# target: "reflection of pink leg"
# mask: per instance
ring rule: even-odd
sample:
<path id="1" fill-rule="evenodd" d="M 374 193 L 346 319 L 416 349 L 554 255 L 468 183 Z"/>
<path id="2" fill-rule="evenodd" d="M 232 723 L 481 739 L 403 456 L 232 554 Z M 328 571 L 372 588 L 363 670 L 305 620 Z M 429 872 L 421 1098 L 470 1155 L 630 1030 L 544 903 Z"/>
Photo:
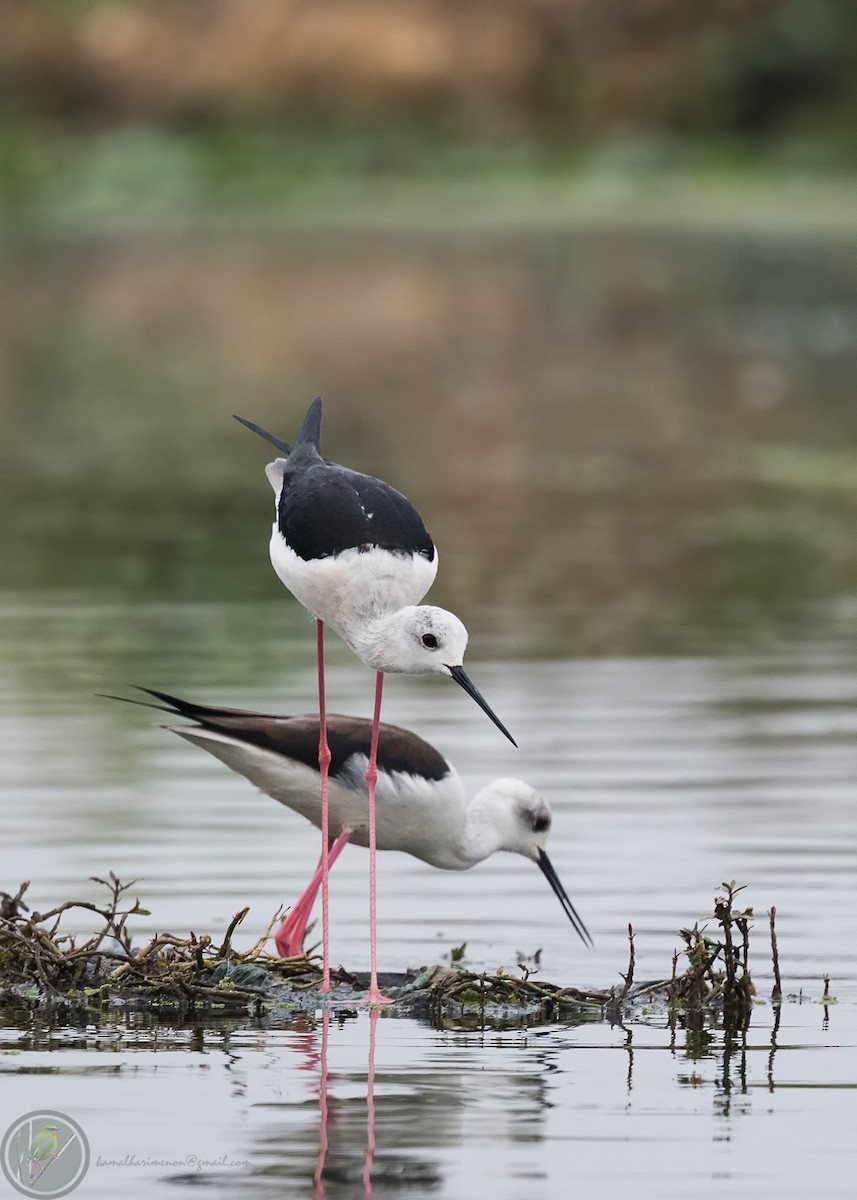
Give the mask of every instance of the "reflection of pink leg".
<path id="1" fill-rule="evenodd" d="M 377 1010 L 373 1009 L 369 1013 L 370 1027 L 368 1061 L 367 1090 L 367 1147 L 364 1163 L 363 1177 L 364 1195 L 371 1195 L 372 1191 L 371 1178 L 371 1171 L 376 1147 L 375 1138 L 375 1110 L 374 1093 L 375 1071 L 375 1051 L 376 1029 L 378 1014 Z"/>
<path id="2" fill-rule="evenodd" d="M 320 992 L 330 991 L 329 934 L 329 896 L 328 889 L 329 859 L 329 809 L 328 776 L 331 756 L 327 740 L 325 687 L 324 672 L 324 628 L 322 620 L 317 620 L 317 648 L 319 715 L 319 753 L 318 758 L 321 781 L 321 824 L 322 846 L 320 865 L 322 894 L 322 944 L 323 972 Z"/>
<path id="3" fill-rule="evenodd" d="M 302 895 L 292 908 L 274 938 L 278 953 L 281 957 L 293 957 L 302 953 L 306 929 L 317 894 L 322 881 L 323 864 L 320 858 L 312 879 Z M 349 840 L 350 832 L 342 832 L 330 845 L 328 856 L 328 869 L 331 868 Z"/>
<path id="4" fill-rule="evenodd" d="M 320 1060 L 319 1101 L 320 1116 L 319 1135 L 319 1147 L 313 1179 L 314 1185 L 314 1196 L 317 1200 L 321 1200 L 325 1195 L 323 1180 L 323 1173 L 328 1145 L 327 1126 L 328 1107 L 327 1086 L 327 1054 L 330 1010 L 325 1008 L 322 1015 L 322 1034 Z"/>
<path id="5" fill-rule="evenodd" d="M 377 976 L 377 933 L 376 910 L 376 817 L 375 788 L 377 777 L 377 755 L 383 682 L 383 673 L 377 672 L 376 679 L 375 704 L 371 740 L 369 762 L 366 773 L 368 792 L 369 824 L 369 885 L 370 929 L 370 986 L 367 998 L 370 1004 L 386 1004 L 392 1002 L 379 991 Z"/>

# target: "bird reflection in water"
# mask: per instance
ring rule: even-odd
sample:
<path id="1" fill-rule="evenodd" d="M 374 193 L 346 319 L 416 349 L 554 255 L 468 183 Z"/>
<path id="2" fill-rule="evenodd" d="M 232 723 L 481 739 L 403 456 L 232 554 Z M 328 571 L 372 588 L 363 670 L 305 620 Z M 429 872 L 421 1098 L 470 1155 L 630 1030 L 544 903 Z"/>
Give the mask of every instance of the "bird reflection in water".
<path id="1" fill-rule="evenodd" d="M 324 1174 L 328 1145 L 328 1052 L 330 1017 L 330 1010 L 325 1008 L 322 1015 L 321 1030 L 321 1046 L 319 1060 L 319 1144 L 313 1178 L 315 1200 L 325 1200 Z M 369 1010 L 369 1046 L 368 1050 L 366 1150 L 362 1174 L 363 1193 L 366 1197 L 372 1194 L 371 1174 L 375 1151 L 375 1115 L 374 1092 L 376 1031 L 379 1012 L 373 1008 Z"/>
<path id="2" fill-rule="evenodd" d="M 370 1025 L 367 1082 L 367 1146 L 363 1174 L 364 1194 L 371 1195 L 371 1171 L 375 1150 L 375 1114 L 374 1093 L 376 1028 L 379 1013 L 370 1009 L 369 1016 Z"/>
<path id="3" fill-rule="evenodd" d="M 328 1067 L 327 1063 L 330 1015 L 330 1010 L 326 1007 L 323 1012 L 322 1021 L 319 1087 L 319 1110 L 320 1114 L 319 1131 L 319 1147 L 314 1174 L 315 1196 L 324 1197 L 324 1189 L 322 1179 L 328 1144 L 327 1129 L 328 1108 L 327 1095 Z"/>

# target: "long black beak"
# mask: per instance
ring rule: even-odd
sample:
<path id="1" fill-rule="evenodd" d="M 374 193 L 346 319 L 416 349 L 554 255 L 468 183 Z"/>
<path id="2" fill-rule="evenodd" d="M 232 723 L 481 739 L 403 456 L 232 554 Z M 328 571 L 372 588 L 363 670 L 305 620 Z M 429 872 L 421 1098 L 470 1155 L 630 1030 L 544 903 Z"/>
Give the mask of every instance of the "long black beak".
<path id="1" fill-rule="evenodd" d="M 293 447 L 269 433 L 254 423 L 234 414 L 235 420 L 267 441 L 283 452 L 288 456 L 292 453 Z"/>
<path id="2" fill-rule="evenodd" d="M 545 851 L 541 848 L 538 853 L 537 863 L 560 902 L 564 911 L 578 934 L 585 944 L 591 948 L 594 944 L 586 927 L 576 911 Z"/>
<path id="3" fill-rule="evenodd" d="M 517 743 L 506 728 L 494 713 L 480 692 L 462 666 L 448 666 L 451 676 L 463 689 L 482 709 L 505 736 L 517 749 Z"/>

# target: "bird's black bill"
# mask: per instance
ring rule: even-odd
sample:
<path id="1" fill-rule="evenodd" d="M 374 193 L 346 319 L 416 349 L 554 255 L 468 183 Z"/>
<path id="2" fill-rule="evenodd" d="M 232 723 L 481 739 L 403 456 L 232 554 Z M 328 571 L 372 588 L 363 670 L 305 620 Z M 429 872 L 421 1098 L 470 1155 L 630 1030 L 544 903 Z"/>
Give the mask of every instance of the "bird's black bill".
<path id="1" fill-rule="evenodd" d="M 564 911 L 578 934 L 585 944 L 591 948 L 594 944 L 589 933 L 570 900 L 556 872 L 544 850 L 540 848 L 537 861 L 540 868 L 560 902 Z"/>
<path id="2" fill-rule="evenodd" d="M 234 414 L 235 420 L 267 441 L 283 452 L 288 456 L 292 453 L 292 446 L 279 439 L 254 423 Z"/>
<path id="3" fill-rule="evenodd" d="M 448 666 L 451 676 L 463 689 L 482 709 L 497 727 L 517 749 L 517 744 L 510 733 L 494 713 L 478 689 L 472 681 L 462 666 Z"/>

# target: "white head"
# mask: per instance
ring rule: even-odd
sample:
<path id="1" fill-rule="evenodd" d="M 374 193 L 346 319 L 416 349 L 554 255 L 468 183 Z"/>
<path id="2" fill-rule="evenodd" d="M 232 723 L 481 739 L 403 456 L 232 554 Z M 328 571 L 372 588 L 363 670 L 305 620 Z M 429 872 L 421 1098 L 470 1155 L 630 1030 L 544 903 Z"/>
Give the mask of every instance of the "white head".
<path id="1" fill-rule="evenodd" d="M 467 631 L 455 614 L 431 605 L 408 605 L 349 630 L 347 640 L 357 657 L 373 670 L 401 674 L 444 674 L 453 678 L 492 720 L 500 731 L 516 746 L 515 739 L 498 718 L 461 664 L 467 648 Z"/>
<path id="2" fill-rule="evenodd" d="M 548 803 L 538 791 L 526 782 L 513 778 L 500 778 L 493 781 L 474 796 L 470 806 L 473 819 L 492 831 L 493 849 L 517 853 L 536 861 L 544 849 L 550 830 L 552 817 Z"/>
<path id="3" fill-rule="evenodd" d="M 412 605 L 384 615 L 365 625 L 361 625 L 350 633 L 349 642 L 358 657 L 375 671 L 412 674 L 439 674 L 451 676 L 483 710 L 511 742 L 516 745 L 509 732 L 496 716 L 462 666 L 469 635 L 463 623 L 453 614 L 438 607 L 426 605 Z"/>
<path id="4" fill-rule="evenodd" d="M 483 857 L 496 850 L 518 853 L 534 861 L 544 874 L 579 936 L 586 944 L 592 944 L 590 935 L 571 902 L 545 851 L 545 847 L 551 826 L 551 812 L 547 801 L 529 784 L 515 778 L 499 778 L 476 794 L 469 807 L 468 819 L 472 848 Z"/>
<path id="5" fill-rule="evenodd" d="M 426 605 L 411 605 L 384 615 L 355 631 L 352 636 L 359 657 L 373 669 L 387 672 L 413 674 L 450 674 L 452 668 L 461 667 L 469 636 L 464 625 L 454 614 L 437 607 Z"/>

